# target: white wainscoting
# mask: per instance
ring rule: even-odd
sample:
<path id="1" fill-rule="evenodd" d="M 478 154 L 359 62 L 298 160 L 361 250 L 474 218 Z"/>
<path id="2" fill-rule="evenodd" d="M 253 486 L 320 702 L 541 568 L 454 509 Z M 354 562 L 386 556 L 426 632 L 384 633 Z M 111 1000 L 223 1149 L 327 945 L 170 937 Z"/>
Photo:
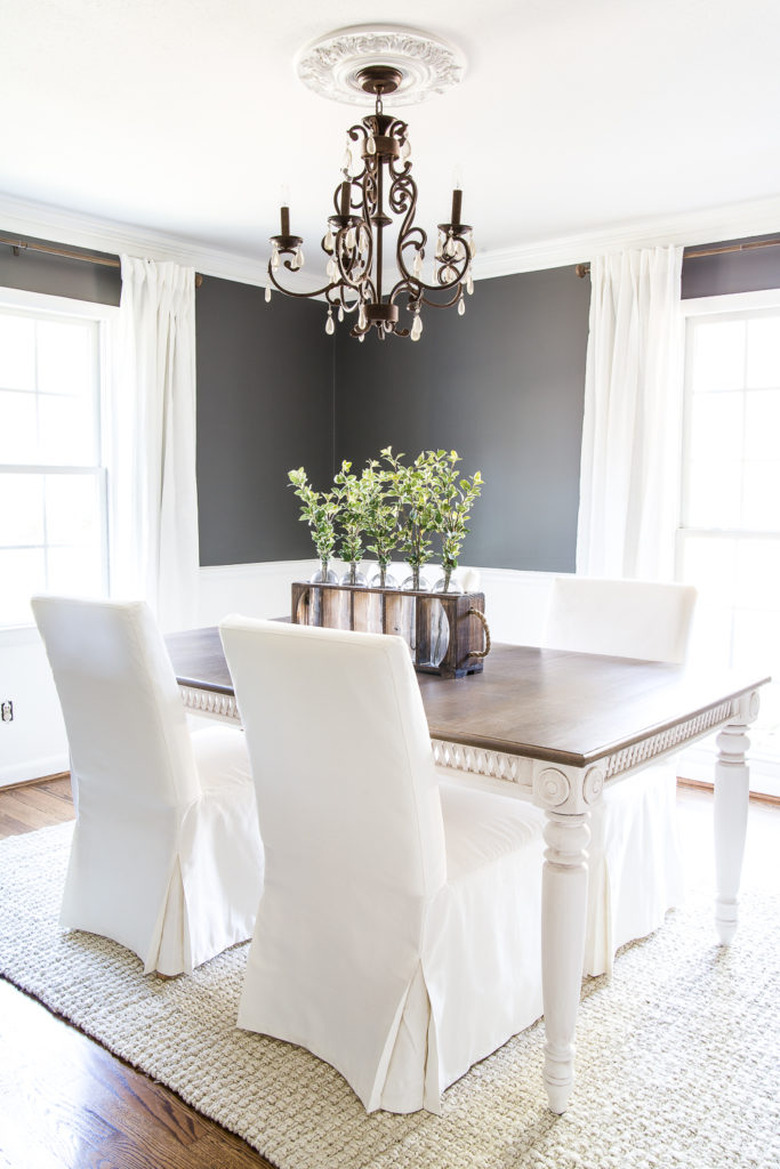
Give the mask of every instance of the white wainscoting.
<path id="1" fill-rule="evenodd" d="M 36 626 L 0 629 L 0 699 L 13 701 L 13 722 L 0 722 L 0 786 L 68 770 L 67 740 L 59 704 L 43 646 Z"/>

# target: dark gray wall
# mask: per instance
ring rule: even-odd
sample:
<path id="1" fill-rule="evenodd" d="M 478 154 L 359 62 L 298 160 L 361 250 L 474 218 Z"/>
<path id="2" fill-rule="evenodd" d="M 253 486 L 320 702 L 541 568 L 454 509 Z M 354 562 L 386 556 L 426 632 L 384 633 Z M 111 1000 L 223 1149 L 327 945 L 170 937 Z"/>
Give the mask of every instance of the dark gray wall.
<path id="1" fill-rule="evenodd" d="M 325 337 L 323 306 L 276 297 L 266 306 L 261 289 L 207 277 L 197 294 L 198 464 L 202 564 L 207 565 L 308 557 L 312 546 L 286 478 L 289 468 L 304 464 L 317 486 L 326 486 L 342 457 L 360 464 L 388 444 L 411 455 L 431 446 L 458 449 L 466 472 L 481 470 L 487 483 L 474 511 L 463 562 L 492 566 L 563 571 L 574 568 L 582 408 L 590 281 L 577 279 L 571 267 L 479 282 L 462 319 L 452 311 L 427 310 L 421 342 L 368 340 L 361 346 L 339 327 L 335 340 Z M 15 256 L 9 247 L 0 245 L 0 285 L 106 303 L 119 303 L 119 270 L 30 252 Z M 780 287 L 780 246 L 683 261 L 683 297 Z"/>
<path id="2" fill-rule="evenodd" d="M 684 299 L 780 288 L 780 234 L 761 238 L 778 240 L 776 244 L 763 247 L 750 247 L 744 250 L 708 256 L 684 256 L 682 272 L 682 298 Z M 750 243 L 749 239 L 734 241 L 724 241 L 714 246 Z"/>
<path id="3" fill-rule="evenodd" d="M 463 318 L 451 310 L 426 310 L 421 341 L 367 338 L 362 345 L 340 330 L 337 340 L 336 375 L 336 459 L 348 458 L 359 464 L 388 444 L 412 456 L 427 448 L 457 449 L 465 472 L 481 471 L 486 484 L 472 514 L 471 531 L 461 556 L 465 563 L 510 568 L 568 571 L 574 569 L 582 416 L 590 286 L 569 267 L 477 282 Z"/>
<path id="4" fill-rule="evenodd" d="M 0 244 L 0 286 L 45 294 L 63 296 L 95 303 L 118 305 L 121 291 L 121 279 L 119 267 L 113 268 L 78 260 L 20 249 L 18 256 L 9 245 Z"/>
<path id="5" fill-rule="evenodd" d="M 296 302 L 277 295 L 266 305 L 262 288 L 206 277 L 197 293 L 198 479 L 201 565 L 214 565 L 309 557 L 312 553 L 307 528 L 298 521 L 298 502 L 287 484 L 287 470 L 304 464 L 316 486 L 325 486 L 332 476 L 333 395 L 333 340 L 324 334 L 322 305 Z"/>

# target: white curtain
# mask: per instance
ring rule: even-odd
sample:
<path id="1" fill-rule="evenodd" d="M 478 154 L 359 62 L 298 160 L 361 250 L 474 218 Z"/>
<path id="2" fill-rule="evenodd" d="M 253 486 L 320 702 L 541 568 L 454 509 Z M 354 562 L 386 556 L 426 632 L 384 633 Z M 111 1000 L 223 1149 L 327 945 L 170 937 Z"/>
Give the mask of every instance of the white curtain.
<path id="1" fill-rule="evenodd" d="M 577 548 L 577 573 L 591 576 L 671 581 L 674 574 L 674 533 L 677 519 L 681 414 L 681 315 L 679 311 L 682 247 L 661 247 L 596 257 L 591 264 L 592 285 L 586 375 Z"/>
<path id="2" fill-rule="evenodd" d="M 113 441 L 111 595 L 147 599 L 164 631 L 197 625 L 197 596 L 199 560 L 196 467 L 195 270 L 122 255 L 121 260 L 122 287 L 115 357 L 114 415 L 111 427 Z"/>

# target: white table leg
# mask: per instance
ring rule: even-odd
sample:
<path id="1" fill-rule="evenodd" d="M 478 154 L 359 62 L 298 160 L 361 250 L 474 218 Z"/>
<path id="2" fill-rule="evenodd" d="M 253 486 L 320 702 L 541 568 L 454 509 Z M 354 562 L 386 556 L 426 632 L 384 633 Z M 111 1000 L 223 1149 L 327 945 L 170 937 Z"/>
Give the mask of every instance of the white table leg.
<path id="1" fill-rule="evenodd" d="M 718 755 L 715 767 L 714 827 L 716 884 L 715 921 L 718 936 L 722 944 L 729 944 L 736 933 L 738 912 L 738 895 L 746 836 L 749 790 L 749 769 L 746 762 L 746 754 L 749 744 L 746 721 L 729 723 L 717 736 Z"/>
<path id="2" fill-rule="evenodd" d="M 588 876 L 586 850 L 590 839 L 589 814 L 563 814 L 547 809 L 544 836 L 548 847 L 545 853 L 542 892 L 542 974 L 545 1029 L 545 1055 L 544 1078 L 550 1109 L 557 1114 L 565 1112 L 573 1087 L 574 1079 L 575 1027 L 580 998 L 585 938 Z"/>

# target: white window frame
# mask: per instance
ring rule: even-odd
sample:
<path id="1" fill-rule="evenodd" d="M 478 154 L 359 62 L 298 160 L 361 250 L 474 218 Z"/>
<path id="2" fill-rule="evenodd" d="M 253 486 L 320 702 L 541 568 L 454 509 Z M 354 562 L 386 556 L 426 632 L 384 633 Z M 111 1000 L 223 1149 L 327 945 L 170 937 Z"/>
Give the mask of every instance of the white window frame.
<path id="1" fill-rule="evenodd" d="M 780 533 L 774 530 L 717 529 L 684 527 L 683 522 L 687 511 L 685 495 L 687 487 L 687 476 L 684 462 L 687 453 L 691 406 L 690 373 L 691 349 L 687 327 L 689 319 L 716 316 L 726 318 L 764 310 L 780 310 L 780 288 L 681 300 L 681 312 L 685 329 L 684 344 L 685 364 L 683 386 L 683 422 L 680 455 L 680 483 L 678 520 L 675 535 L 676 578 L 682 580 L 683 544 L 687 535 L 701 535 L 717 539 L 777 539 Z M 757 790 L 780 797 L 780 759 L 757 751 L 752 753 L 751 790 Z M 691 748 L 682 755 L 684 762 L 677 773 L 711 782 L 715 751 L 714 740 L 707 739 L 701 746 Z"/>
<path id="2" fill-rule="evenodd" d="M 102 576 L 105 595 L 110 595 L 110 511 L 109 494 L 110 454 L 112 447 L 111 425 L 112 369 L 111 361 L 114 331 L 119 311 L 117 306 L 5 287 L 0 287 L 0 308 L 13 311 L 20 309 L 36 315 L 96 321 L 98 325 L 99 366 L 98 373 L 98 424 L 100 428 L 100 446 L 101 456 L 98 474 L 100 489 L 102 536 Z M 9 625 L 4 623 L 0 614 L 0 643 L 15 644 L 33 639 L 35 626 L 31 623 Z M 58 473 L 95 475 L 95 468 L 63 467 L 52 465 L 4 464 L 2 469 L 22 473 L 40 473 L 51 470 Z"/>

